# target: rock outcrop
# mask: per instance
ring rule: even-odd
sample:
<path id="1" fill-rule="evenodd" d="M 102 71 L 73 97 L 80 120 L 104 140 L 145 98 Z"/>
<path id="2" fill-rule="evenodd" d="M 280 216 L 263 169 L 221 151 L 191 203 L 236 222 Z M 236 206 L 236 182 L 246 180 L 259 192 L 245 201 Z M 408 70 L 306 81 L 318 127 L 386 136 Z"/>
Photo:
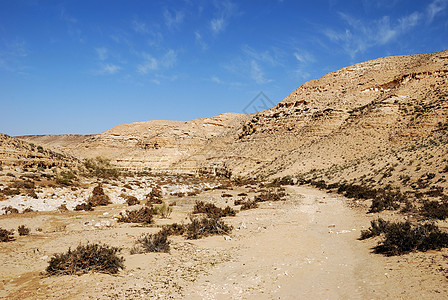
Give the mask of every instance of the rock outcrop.
<path id="1" fill-rule="evenodd" d="M 226 176 L 279 176 L 307 172 L 313 169 L 326 168 L 335 165 L 340 165 L 411 144 L 426 138 L 448 121 L 448 51 L 435 53 L 382 58 L 357 64 L 328 74 L 319 79 L 305 83 L 272 108 L 251 115 L 223 114 L 215 117 L 186 121 L 152 121 L 120 125 L 100 134 L 87 137 L 77 144 L 65 144 L 66 150 L 79 157 L 107 156 L 122 168 L 138 170 L 152 169 L 157 171 L 211 174 Z M 34 138 L 23 137 L 28 140 L 38 141 Z"/>

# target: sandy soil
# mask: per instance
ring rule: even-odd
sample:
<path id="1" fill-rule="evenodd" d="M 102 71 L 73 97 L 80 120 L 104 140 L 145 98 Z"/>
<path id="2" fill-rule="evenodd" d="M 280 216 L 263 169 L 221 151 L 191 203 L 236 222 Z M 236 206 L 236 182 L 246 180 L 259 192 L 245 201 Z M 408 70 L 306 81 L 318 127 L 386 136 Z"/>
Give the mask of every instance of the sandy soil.
<path id="1" fill-rule="evenodd" d="M 94 212 L 42 213 L 0 216 L 0 227 L 12 228 L 24 223 L 33 229 L 42 228 L 40 232 L 33 231 L 31 236 L 17 237 L 16 241 L 1 244 L 0 255 L 0 297 L 12 299 L 263 299 L 446 299 L 448 294 L 445 257 L 448 252 L 415 253 L 398 257 L 386 257 L 370 253 L 375 241 L 357 241 L 361 229 L 368 226 L 374 215 L 366 215 L 364 210 L 349 207 L 345 198 L 306 187 L 286 187 L 290 197 L 285 201 L 261 203 L 260 208 L 239 212 L 236 217 L 224 219 L 235 228 L 230 236 L 215 236 L 197 240 L 186 240 L 181 237 L 171 237 L 172 245 L 170 254 L 153 253 L 130 255 L 129 251 L 142 233 L 158 231 L 157 225 L 186 221 L 187 213 L 192 209 L 195 199 L 201 199 L 222 205 L 233 200 L 220 197 L 221 191 L 209 191 L 198 196 L 178 200 L 170 219 L 158 219 L 155 226 L 149 227 L 112 223 L 108 226 L 95 226 L 100 220 L 106 220 L 124 208 L 120 204 L 98 208 Z M 126 268 L 117 275 L 94 274 L 48 277 L 42 275 L 51 254 L 65 251 L 85 241 L 101 242 L 114 246 L 122 247 Z M 246 189 L 236 189 L 224 192 L 235 195 Z"/>

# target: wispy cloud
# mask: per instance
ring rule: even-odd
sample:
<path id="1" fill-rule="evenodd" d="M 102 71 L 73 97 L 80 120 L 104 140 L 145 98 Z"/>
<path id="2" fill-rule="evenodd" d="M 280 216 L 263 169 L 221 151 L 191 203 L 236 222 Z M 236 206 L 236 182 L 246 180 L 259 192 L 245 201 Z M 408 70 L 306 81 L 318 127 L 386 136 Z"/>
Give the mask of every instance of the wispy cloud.
<path id="1" fill-rule="evenodd" d="M 132 21 L 132 27 L 133 29 L 136 33 L 145 34 L 149 32 L 149 30 L 146 23 L 135 18 Z"/>
<path id="2" fill-rule="evenodd" d="M 140 74 L 144 75 L 149 73 L 150 71 L 154 71 L 163 69 L 167 69 L 172 67 L 176 64 L 177 60 L 177 54 L 175 50 L 169 49 L 163 56 L 159 58 L 155 58 L 155 57 L 148 53 L 143 53 L 144 62 L 137 66 L 137 70 Z"/>
<path id="3" fill-rule="evenodd" d="M 293 54 L 298 63 L 298 66 L 295 72 L 299 78 L 304 79 L 308 79 L 312 76 L 311 75 L 307 70 L 308 68 L 315 60 L 314 56 L 307 51 L 300 49 L 296 49 Z"/>
<path id="4" fill-rule="evenodd" d="M 236 4 L 230 1 L 220 1 L 214 3 L 217 11 L 215 17 L 210 20 L 210 28 L 213 34 L 217 35 L 225 30 L 231 18 L 236 16 L 240 14 L 236 5 Z"/>
<path id="5" fill-rule="evenodd" d="M 82 36 L 82 32 L 80 28 L 79 29 L 79 24 L 77 19 L 67 13 L 65 9 L 63 7 L 60 12 L 59 18 L 65 23 L 67 27 L 67 31 L 69 35 L 70 36 L 81 43 L 84 43 L 85 41 L 84 37 Z"/>
<path id="6" fill-rule="evenodd" d="M 23 71 L 27 68 L 24 64 L 22 60 L 30 54 L 30 51 L 25 40 L 18 38 L 10 41 L 3 41 L 0 45 L 0 68 L 8 71 L 23 74 Z"/>
<path id="7" fill-rule="evenodd" d="M 447 8 L 448 2 L 447 0 L 434 0 L 433 2 L 428 5 L 426 12 L 427 17 L 427 21 L 428 23 L 432 23 L 432 22 L 436 16 L 442 12 Z"/>
<path id="8" fill-rule="evenodd" d="M 326 29 L 323 32 L 326 37 L 333 42 L 339 44 L 352 58 L 372 47 L 384 45 L 396 40 L 411 31 L 416 27 L 420 25 L 426 20 L 427 25 L 433 22 L 435 18 L 446 10 L 448 6 L 448 0 L 434 0 L 421 11 L 416 11 L 397 19 L 393 19 L 389 16 L 384 16 L 378 19 L 371 21 L 362 20 L 345 13 L 339 13 L 340 18 L 346 23 L 347 27 L 343 30 Z M 393 0 L 389 5 L 395 5 Z M 386 1 L 382 4 L 386 5 Z"/>
<path id="9" fill-rule="evenodd" d="M 251 78 L 258 84 L 263 84 L 268 83 L 273 81 L 270 79 L 265 78 L 265 75 L 263 71 L 259 65 L 255 60 L 252 60 L 250 65 L 251 69 Z"/>
<path id="10" fill-rule="evenodd" d="M 165 23 L 168 28 L 176 27 L 180 25 L 184 20 L 185 17 L 185 13 L 182 11 L 176 11 L 173 13 L 172 14 L 169 10 L 165 9 L 164 14 Z"/>
<path id="11" fill-rule="evenodd" d="M 195 40 L 198 45 L 203 49 L 201 50 L 206 50 L 208 49 L 208 45 L 204 40 L 201 34 L 197 31 L 193 34 L 195 35 Z"/>
<path id="12" fill-rule="evenodd" d="M 95 50 L 97 54 L 99 60 L 103 61 L 107 59 L 108 57 L 108 49 L 104 47 L 99 47 L 101 48 L 95 48 Z"/>
<path id="13" fill-rule="evenodd" d="M 243 45 L 242 50 L 245 55 L 257 61 L 268 63 L 274 66 L 280 64 L 281 57 L 281 53 L 275 49 L 271 51 L 267 50 L 262 51 L 256 50 L 253 48 L 247 45 Z"/>
<path id="14" fill-rule="evenodd" d="M 98 74 L 105 75 L 111 75 L 115 74 L 121 70 L 121 67 L 117 65 L 111 64 L 103 64 L 102 63 L 101 68 L 98 72 Z"/>

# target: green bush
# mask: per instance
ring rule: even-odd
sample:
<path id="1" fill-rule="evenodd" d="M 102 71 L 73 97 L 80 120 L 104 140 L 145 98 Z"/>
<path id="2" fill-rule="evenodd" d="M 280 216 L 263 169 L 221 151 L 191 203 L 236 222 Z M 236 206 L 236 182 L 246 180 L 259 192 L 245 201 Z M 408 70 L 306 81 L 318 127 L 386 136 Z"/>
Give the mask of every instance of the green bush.
<path id="1" fill-rule="evenodd" d="M 52 257 L 46 270 L 49 275 L 79 275 L 91 272 L 98 272 L 110 274 L 116 274 L 119 270 L 124 268 L 124 258 L 117 255 L 120 251 L 120 248 L 112 247 L 106 245 L 94 244 L 88 244 L 86 245 L 80 245 L 74 250 L 69 249 L 66 253 L 56 254 Z"/>

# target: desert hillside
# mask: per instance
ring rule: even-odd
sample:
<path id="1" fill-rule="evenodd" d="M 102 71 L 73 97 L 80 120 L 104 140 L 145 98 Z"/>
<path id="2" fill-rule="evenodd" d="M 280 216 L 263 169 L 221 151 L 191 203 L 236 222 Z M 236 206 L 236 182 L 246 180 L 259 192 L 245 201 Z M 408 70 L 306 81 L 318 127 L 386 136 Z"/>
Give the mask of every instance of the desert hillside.
<path id="1" fill-rule="evenodd" d="M 36 136 L 21 137 L 26 140 L 58 148 L 81 158 L 100 156 L 109 157 L 119 168 L 130 169 L 194 173 L 221 170 L 234 176 L 275 177 L 305 173 L 313 169 L 323 169 L 345 164 L 369 157 L 380 156 L 386 152 L 399 151 L 420 143 L 441 130 L 447 121 L 448 69 L 448 51 L 435 53 L 382 58 L 357 64 L 328 74 L 319 79 L 310 81 L 302 85 L 274 107 L 251 115 L 225 114 L 213 117 L 188 121 L 152 121 L 119 125 L 101 134 L 69 139 L 65 136 L 40 137 Z"/>

